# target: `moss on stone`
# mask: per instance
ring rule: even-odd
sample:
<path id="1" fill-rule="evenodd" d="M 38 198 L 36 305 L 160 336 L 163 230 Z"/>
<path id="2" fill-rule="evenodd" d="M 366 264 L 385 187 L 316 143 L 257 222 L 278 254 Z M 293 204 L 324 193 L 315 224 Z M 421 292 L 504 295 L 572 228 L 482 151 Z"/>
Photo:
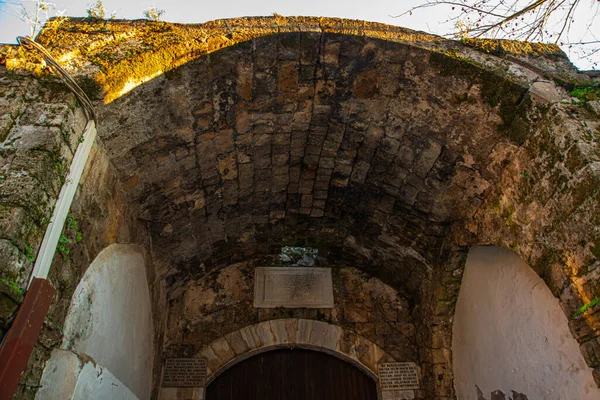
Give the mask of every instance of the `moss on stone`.
<path id="1" fill-rule="evenodd" d="M 465 45 L 487 53 L 502 56 L 506 54 L 535 56 L 556 57 L 566 59 L 567 57 L 557 44 L 551 44 L 537 43 L 525 41 L 517 41 L 496 39 L 468 38 L 464 38 L 460 41 Z"/>
<path id="2" fill-rule="evenodd" d="M 458 43 L 437 36 L 378 23 L 333 18 L 273 16 L 275 17 L 241 18 L 213 21 L 202 24 L 177 24 L 140 20 L 131 21 L 115 20 L 92 20 L 85 18 L 62 18 L 49 20 L 38 37 L 39 42 L 52 49 L 58 60 L 74 61 L 82 65 L 89 64 L 98 68 L 100 73 L 92 72 L 94 81 L 103 88 L 105 102 L 111 102 L 128 90 L 158 75 L 178 67 L 202 55 L 233 45 L 269 35 L 308 32 L 354 36 L 361 39 L 365 37 L 408 44 L 428 50 L 442 51 Z M 463 44 L 490 53 L 501 55 L 505 54 L 552 57 L 565 56 L 556 46 L 525 42 L 466 39 Z M 282 46 L 295 46 L 299 44 L 297 39 L 288 37 L 281 42 Z M 26 69 L 34 69 L 35 62 L 17 62 Z M 318 39 L 314 38 L 312 46 L 318 46 Z M 310 43 L 303 39 L 302 46 Z"/>
<path id="3" fill-rule="evenodd" d="M 526 94 L 527 88 L 513 82 L 502 72 L 490 70 L 486 67 L 458 54 L 454 51 L 450 51 L 445 53 L 431 52 L 430 59 L 431 64 L 438 67 L 443 76 L 457 76 L 462 77 L 473 83 L 480 84 L 482 96 L 489 106 L 496 109 L 503 122 L 499 128 L 511 141 L 518 145 L 522 145 L 530 135 L 530 127 L 527 117 L 527 113 L 532 104 L 530 98 Z"/>

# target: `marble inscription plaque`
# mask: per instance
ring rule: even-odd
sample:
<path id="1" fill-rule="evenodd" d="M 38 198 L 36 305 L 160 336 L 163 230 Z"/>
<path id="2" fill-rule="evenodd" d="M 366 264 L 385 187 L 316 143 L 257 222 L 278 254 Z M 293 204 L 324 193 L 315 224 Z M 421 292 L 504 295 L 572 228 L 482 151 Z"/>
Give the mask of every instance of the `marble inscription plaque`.
<path id="1" fill-rule="evenodd" d="M 382 391 L 395 390 L 419 389 L 418 373 L 418 369 L 415 363 L 409 362 L 400 362 L 398 363 L 384 363 L 378 364 L 379 383 Z"/>
<path id="2" fill-rule="evenodd" d="M 261 308 L 273 308 L 277 307 L 292 308 L 330 308 L 334 307 L 331 271 L 329 268 L 295 267 L 260 267 L 255 269 L 254 302 L 254 307 Z"/>
<path id="3" fill-rule="evenodd" d="M 203 358 L 171 358 L 166 360 L 164 369 L 162 387 L 202 387 L 204 386 L 207 373 L 207 361 Z"/>

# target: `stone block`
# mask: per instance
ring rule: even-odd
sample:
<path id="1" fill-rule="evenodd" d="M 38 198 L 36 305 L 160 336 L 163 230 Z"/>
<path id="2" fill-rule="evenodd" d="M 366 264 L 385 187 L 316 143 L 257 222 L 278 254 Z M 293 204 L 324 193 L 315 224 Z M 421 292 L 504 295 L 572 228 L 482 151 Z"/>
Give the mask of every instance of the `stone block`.
<path id="1" fill-rule="evenodd" d="M 4 142 L 9 135 L 11 130 L 15 123 L 11 116 L 7 114 L 6 115 L 2 115 L 1 111 L 0 114 L 0 142 Z"/>
<path id="2" fill-rule="evenodd" d="M 297 343 L 298 327 L 298 321 L 300 320 L 293 318 L 295 319 L 285 319 L 284 321 L 288 339 L 290 343 Z"/>
<path id="3" fill-rule="evenodd" d="M 265 321 L 256 325 L 256 332 L 262 344 L 261 348 L 262 347 L 267 347 L 272 346 L 276 344 L 276 340 L 274 335 L 271 330 L 271 326 L 269 321 Z"/>
<path id="4" fill-rule="evenodd" d="M 211 346 L 207 346 L 199 353 L 202 357 L 206 358 L 209 370 L 216 371 L 224 364 L 221 360 L 215 353 Z"/>
<path id="5" fill-rule="evenodd" d="M 570 318 L 579 308 L 583 306 L 583 302 L 577 290 L 573 284 L 568 284 L 564 289 L 560 296 L 560 300 L 559 304 L 565 314 Z"/>
<path id="6" fill-rule="evenodd" d="M 254 326 L 246 327 L 239 330 L 239 332 L 247 346 L 250 350 L 259 348 L 263 345 Z"/>
<path id="7" fill-rule="evenodd" d="M 313 322 L 312 320 L 300 319 L 298 322 L 298 327 L 297 334 L 296 343 L 301 344 L 305 344 L 310 343 L 311 333 L 312 335 Z"/>
<path id="8" fill-rule="evenodd" d="M 325 337 L 327 333 L 329 324 L 319 321 L 312 321 L 312 332 L 310 338 L 310 344 L 317 347 L 324 347 Z"/>
<path id="9" fill-rule="evenodd" d="M 437 384 L 435 387 L 435 392 L 436 396 L 452 396 L 454 391 L 453 388 L 453 375 L 451 370 L 451 366 L 447 364 L 434 364 L 433 367 L 433 373 L 436 378 Z"/>
<path id="10" fill-rule="evenodd" d="M 600 338 L 597 337 L 581 344 L 580 349 L 585 360 L 588 365 L 593 368 L 600 366 Z"/>
<path id="11" fill-rule="evenodd" d="M 432 363 L 435 364 L 448 364 L 450 361 L 450 350 L 445 348 L 441 348 L 443 349 L 432 349 L 431 351 L 431 355 Z"/>
<path id="12" fill-rule="evenodd" d="M 406 184 L 400 188 L 399 199 L 405 203 L 410 206 L 414 205 L 418 194 L 421 190 L 411 185 Z"/>
<path id="13" fill-rule="evenodd" d="M 362 184 L 366 181 L 367 174 L 371 166 L 371 164 L 363 161 L 358 161 L 354 166 L 351 175 L 351 180 L 358 183 Z"/>
<path id="14" fill-rule="evenodd" d="M 369 322 L 369 315 L 368 311 L 354 307 L 346 307 L 344 310 L 344 316 L 345 320 L 352 323 L 361 322 Z"/>
<path id="15" fill-rule="evenodd" d="M 338 326 L 332 324 L 328 324 L 328 328 L 323 340 L 322 346 L 327 349 L 336 350 L 338 346 L 338 342 L 341 340 L 343 333 L 342 329 Z"/>
<path id="16" fill-rule="evenodd" d="M 14 141 L 11 146 L 13 149 L 20 150 L 44 150 L 50 153 L 59 152 L 62 145 L 60 129 L 55 127 L 48 127 L 25 125 L 20 125 L 13 128 L 9 139 L 14 137 Z"/>
<path id="17" fill-rule="evenodd" d="M 285 343 L 289 343 L 290 341 L 288 337 L 288 332 L 287 332 L 285 320 L 269 320 L 271 331 L 275 338 L 275 343 L 280 344 Z"/>
<path id="18" fill-rule="evenodd" d="M 237 356 L 244 354 L 249 351 L 250 348 L 247 343 L 244 339 L 239 331 L 236 331 L 226 336 L 226 339 Z"/>
<path id="19" fill-rule="evenodd" d="M 377 371 L 377 365 L 385 353 L 376 345 L 373 343 L 369 343 L 366 351 L 359 356 L 360 362 L 372 371 Z"/>
<path id="20" fill-rule="evenodd" d="M 4 288 L 1 286 L 5 286 L 4 282 L 0 282 L 0 322 L 4 325 L 15 312 L 16 312 L 20 302 L 15 301 L 12 297 L 3 292 Z"/>
<path id="21" fill-rule="evenodd" d="M 568 324 L 570 331 L 573 336 L 577 341 L 582 342 L 586 341 L 594 337 L 596 333 L 600 330 L 600 311 L 590 315 L 584 316 L 579 316 L 575 318 L 570 319 Z"/>

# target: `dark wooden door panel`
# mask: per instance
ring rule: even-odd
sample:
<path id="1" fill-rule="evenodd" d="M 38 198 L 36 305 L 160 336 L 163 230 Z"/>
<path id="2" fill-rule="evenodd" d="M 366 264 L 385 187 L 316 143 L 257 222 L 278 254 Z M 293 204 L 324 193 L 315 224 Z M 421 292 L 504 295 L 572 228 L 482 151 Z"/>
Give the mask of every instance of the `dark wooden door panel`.
<path id="1" fill-rule="evenodd" d="M 235 365 L 224 372 L 207 387 L 206 400 L 377 400 L 376 383 L 357 368 L 350 364 L 325 353 L 301 349 L 282 349 L 259 354 Z"/>

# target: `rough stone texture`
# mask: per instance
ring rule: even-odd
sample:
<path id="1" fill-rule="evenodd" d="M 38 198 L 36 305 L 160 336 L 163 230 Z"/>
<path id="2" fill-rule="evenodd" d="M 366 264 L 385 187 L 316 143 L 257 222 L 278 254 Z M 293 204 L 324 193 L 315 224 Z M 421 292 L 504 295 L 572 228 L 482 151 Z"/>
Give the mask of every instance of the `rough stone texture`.
<path id="1" fill-rule="evenodd" d="M 86 121 L 74 98 L 61 82 L 51 77 L 36 79 L 31 76 L 12 72 L 0 65 L 0 118 L 10 122 L 1 126 L 0 163 L 0 241 L 2 290 L 1 299 L 2 312 L 0 324 L 3 333 L 8 329 L 23 295 L 6 283 L 25 289 L 38 250 L 54 205 Z M 14 399 L 32 398 L 36 392 L 43 368 L 51 350 L 62 341 L 62 329 L 71 297 L 81 277 L 95 256 L 107 245 L 117 242 L 137 242 L 149 249 L 149 239 L 142 226 L 133 219 L 129 209 L 123 202 L 118 177 L 103 148 L 95 145 L 92 150 L 51 268 L 49 278 L 57 293 Z M 155 320 L 160 321 L 163 316 L 161 294 L 164 289 L 157 280 L 153 265 L 149 262 L 147 274 L 152 293 Z M 156 331 L 161 333 L 162 325 L 157 323 Z"/>
<path id="2" fill-rule="evenodd" d="M 9 72 L 0 65 L 0 118 L 5 122 L 0 126 L 0 273 L 4 279 L 14 283 L 22 289 L 26 287 L 36 254 L 61 186 L 64 181 L 79 136 L 83 131 L 85 119 L 77 107 L 73 97 L 54 79 L 36 80 L 29 76 Z"/>
<path id="3" fill-rule="evenodd" d="M 226 345 L 220 342 L 225 339 L 219 339 L 199 351 L 199 355 L 209 355 L 209 364 L 207 386 L 220 373 L 237 362 L 257 353 L 284 346 L 285 348 L 296 347 L 311 348 L 330 353 L 353 363 L 373 377 L 377 376 L 377 363 L 393 362 L 395 359 L 374 343 L 363 337 L 353 332 L 349 332 L 338 326 L 315 320 L 289 318 L 270 321 L 244 327 L 243 330 L 253 332 L 260 342 L 256 347 L 250 348 L 252 342 L 245 342 L 247 351 L 236 355 L 240 357 L 232 357 L 228 347 L 234 344 L 228 340 L 225 341 Z M 275 332 L 278 328 L 288 326 L 292 324 L 305 331 L 303 334 L 294 334 L 300 331 L 284 332 L 283 336 L 278 336 Z M 241 331 L 235 331 L 230 338 Z"/>
<path id="4" fill-rule="evenodd" d="M 274 324 L 273 319 L 290 318 L 314 319 L 333 324 L 360 335 L 376 344 L 397 360 L 419 362 L 415 338 L 415 328 L 411 321 L 409 303 L 392 288 L 376 278 L 370 277 L 354 268 L 343 266 L 332 266 L 335 306 L 331 309 L 282 309 L 257 309 L 253 307 L 253 288 L 254 266 L 247 263 L 240 263 L 216 271 L 201 279 L 190 283 L 185 293 L 170 301 L 170 310 L 165 339 L 165 353 L 162 358 L 182 356 L 181 351 L 189 351 L 186 346 L 192 346 L 197 350 L 211 343 L 214 353 L 227 354 L 227 359 L 232 359 L 246 348 L 257 348 L 258 344 L 262 347 L 275 343 L 285 343 L 290 331 L 298 332 L 293 336 L 306 342 L 321 341 L 316 344 L 322 347 L 335 347 L 329 340 L 329 336 L 336 333 L 325 331 L 311 337 L 310 332 L 321 328 L 308 330 L 304 325 L 292 326 L 281 323 Z M 257 323 L 257 336 L 243 328 Z"/>
<path id="5" fill-rule="evenodd" d="M 158 272 L 155 282 L 164 282 L 169 298 L 176 302 L 189 284 L 212 271 L 243 260 L 256 260 L 288 244 L 316 247 L 330 263 L 353 265 L 384 281 L 406 298 L 412 315 L 426 398 L 453 398 L 450 343 L 453 310 L 460 285 L 462 256 L 467 247 L 478 244 L 497 244 L 515 251 L 545 280 L 568 316 L 600 295 L 596 277 L 600 254 L 598 116 L 593 105 L 571 104 L 565 89 L 554 82 L 585 82 L 556 47 L 505 41 L 468 41 L 464 44 L 381 24 L 332 19 L 275 17 L 217 21 L 195 26 L 142 22 L 74 21 L 52 22 L 39 38 L 85 84 L 86 90 L 108 104 L 98 104 L 100 117 L 99 137 L 123 186 L 123 198 L 130 213 L 143 220 L 152 237 L 152 253 Z M 582 344 L 598 338 L 596 310 L 592 307 L 570 325 Z M 35 69 L 35 61 L 13 48 L 4 51 L 7 67 Z M 355 324 L 370 324 L 362 312 L 349 313 Z M 181 321 L 169 326 L 184 336 L 187 328 Z M 245 316 L 234 314 L 234 322 Z"/>
<path id="6" fill-rule="evenodd" d="M 71 298 L 81 278 L 92 261 L 103 248 L 114 242 L 137 242 L 149 248 L 149 240 L 144 232 L 144 228 L 136 224 L 127 213 L 127 207 L 121 202 L 119 185 L 112 166 L 105 153 L 100 147 L 94 146 L 81 181 L 81 186 L 72 205 L 70 215 L 78 226 L 66 224 L 64 234 L 72 243 L 61 243 L 68 251 L 57 251 L 50 272 L 49 279 L 58 292 L 47 316 L 42 332 L 23 377 L 15 399 L 30 398 L 35 394 L 43 369 L 52 349 L 62 342 L 62 331 Z M 153 302 L 154 320 L 158 322 L 155 326 L 155 335 L 162 331 L 162 326 L 158 321 L 162 320 L 164 313 L 164 300 L 161 301 L 161 285 L 156 280 L 150 256 L 146 255 L 148 263 L 146 272 Z M 155 380 L 161 371 L 154 370 Z M 81 233 L 81 241 L 77 241 L 77 232 Z M 154 357 L 158 357 L 159 351 L 157 347 Z"/>

